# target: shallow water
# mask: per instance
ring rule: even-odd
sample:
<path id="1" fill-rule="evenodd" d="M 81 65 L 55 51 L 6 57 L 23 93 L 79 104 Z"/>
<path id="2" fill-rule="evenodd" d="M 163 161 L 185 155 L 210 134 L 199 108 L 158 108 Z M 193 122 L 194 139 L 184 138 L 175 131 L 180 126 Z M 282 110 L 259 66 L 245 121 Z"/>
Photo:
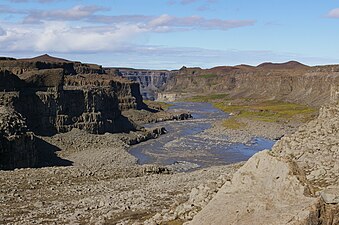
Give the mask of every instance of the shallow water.
<path id="1" fill-rule="evenodd" d="M 229 142 L 227 136 L 222 136 L 208 137 L 200 135 L 203 131 L 211 127 L 214 121 L 227 118 L 227 114 L 215 108 L 210 103 L 176 103 L 168 110 L 175 111 L 183 110 L 191 112 L 193 119 L 184 121 L 171 121 L 148 125 L 148 127 L 157 126 L 163 126 L 167 129 L 168 133 L 156 139 L 141 143 L 132 147 L 129 152 L 133 155 L 138 158 L 139 164 L 152 164 L 169 165 L 181 161 L 192 163 L 200 167 L 206 167 L 216 165 L 224 165 L 247 160 L 250 157 L 257 152 L 266 149 L 271 149 L 274 143 L 273 141 L 262 138 L 254 137 L 250 144 L 234 143 Z"/>

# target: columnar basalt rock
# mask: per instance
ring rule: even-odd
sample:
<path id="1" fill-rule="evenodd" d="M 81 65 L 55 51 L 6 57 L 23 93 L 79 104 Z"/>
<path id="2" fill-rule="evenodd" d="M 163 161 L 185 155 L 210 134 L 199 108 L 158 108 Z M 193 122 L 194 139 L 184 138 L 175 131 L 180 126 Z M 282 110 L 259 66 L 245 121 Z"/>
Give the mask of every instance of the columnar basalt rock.
<path id="1" fill-rule="evenodd" d="M 9 108 L 21 118 L 25 118 L 25 125 L 27 132 L 20 135 L 1 136 L 1 150 L 2 168 L 31 167 L 35 165 L 36 157 L 33 132 L 38 135 L 47 136 L 71 131 L 74 127 L 95 134 L 136 131 L 137 125 L 121 114 L 122 110 L 141 109 L 145 107 L 140 94 L 139 84 L 116 76 L 105 74 L 101 66 L 92 64 L 84 64 L 43 55 L 32 59 L 18 59 L 0 58 L 0 107 Z M 9 122 L 4 120 L 3 125 Z"/>
<path id="2" fill-rule="evenodd" d="M 13 74 L 9 71 L 5 70 L 0 70 L 0 92 L 5 92 L 14 91 L 20 89 L 25 85 L 23 81 L 19 78 Z"/>
<path id="3" fill-rule="evenodd" d="M 105 71 L 110 74 L 115 74 L 128 79 L 135 82 L 139 83 L 140 85 L 141 94 L 144 99 L 151 100 L 155 100 L 159 91 L 163 90 L 166 85 L 168 81 L 172 76 L 174 72 L 166 70 L 146 70 L 142 69 L 138 70 L 139 69 L 117 68 L 105 68 Z"/>
<path id="4" fill-rule="evenodd" d="M 0 62 L 0 68 L 9 69 L 0 71 L 0 96 L 2 100 L 0 104 L 6 106 L 11 106 L 23 115 L 27 120 L 27 124 L 31 130 L 38 134 L 48 135 L 63 132 L 67 132 L 74 128 L 83 129 L 91 133 L 119 132 L 135 130 L 135 125 L 126 118 L 121 115 L 121 111 L 132 109 L 141 109 L 145 107 L 140 94 L 139 84 L 116 76 L 105 74 L 101 66 L 92 64 L 83 64 L 79 62 L 73 62 L 66 60 L 43 55 L 32 59 L 22 59 L 18 60 L 3 58 Z"/>
<path id="5" fill-rule="evenodd" d="M 25 167 L 33 167 L 36 165 L 38 157 L 36 148 L 35 143 L 35 137 L 32 132 L 28 131 L 26 124 L 21 115 L 16 112 L 12 109 L 7 107 L 0 106 L 0 170 L 7 169 L 11 169 Z"/>

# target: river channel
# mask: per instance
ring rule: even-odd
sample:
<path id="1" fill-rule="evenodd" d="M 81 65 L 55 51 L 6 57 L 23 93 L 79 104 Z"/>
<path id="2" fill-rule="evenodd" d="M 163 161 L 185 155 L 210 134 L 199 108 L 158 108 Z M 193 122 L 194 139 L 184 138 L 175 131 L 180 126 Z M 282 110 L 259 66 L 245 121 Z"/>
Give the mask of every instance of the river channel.
<path id="1" fill-rule="evenodd" d="M 259 151 L 272 148 L 274 141 L 254 136 L 250 143 L 233 143 L 229 141 L 228 137 L 221 134 L 216 136 L 209 136 L 203 135 L 205 130 L 210 128 L 215 121 L 220 121 L 227 118 L 229 115 L 215 108 L 209 103 L 186 103 L 179 102 L 169 108 L 170 111 L 188 111 L 192 114 L 193 119 L 182 121 L 170 121 L 147 125 L 150 127 L 165 127 L 168 132 L 156 139 L 141 143 L 132 147 L 129 152 L 137 158 L 139 164 L 154 164 L 165 165 L 186 164 L 188 169 L 200 167 L 207 167 L 217 165 L 224 165 L 244 161 L 248 159 L 254 154 Z"/>

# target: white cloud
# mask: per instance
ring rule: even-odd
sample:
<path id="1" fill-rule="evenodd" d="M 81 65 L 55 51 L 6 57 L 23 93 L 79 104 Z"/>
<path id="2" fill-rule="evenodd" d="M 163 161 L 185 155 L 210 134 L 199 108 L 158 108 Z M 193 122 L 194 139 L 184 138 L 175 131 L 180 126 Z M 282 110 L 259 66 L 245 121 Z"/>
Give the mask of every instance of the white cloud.
<path id="1" fill-rule="evenodd" d="M 40 23 L 44 21 L 79 21 L 79 20 L 92 23 L 100 23 L 113 25 L 120 24 L 133 24 L 150 29 L 156 32 L 165 32 L 181 30 L 204 29 L 227 30 L 233 28 L 248 26 L 254 25 L 255 21 L 253 20 L 234 20 L 212 19 L 207 19 L 203 17 L 197 16 L 180 17 L 172 16 L 166 14 L 158 16 L 134 15 L 124 15 L 114 16 L 96 15 L 97 12 L 108 10 L 109 9 L 97 6 L 83 6 L 76 6 L 67 10 L 32 11 L 31 10 L 24 20 L 24 23 Z"/>
<path id="2" fill-rule="evenodd" d="M 5 36 L 7 33 L 1 26 L 0 29 L 0 36 Z"/>
<path id="3" fill-rule="evenodd" d="M 240 27 L 251 26 L 255 24 L 255 20 L 233 20 L 211 19 L 207 19 L 199 16 L 179 17 L 172 16 L 166 15 L 162 15 L 150 21 L 146 26 L 153 28 L 170 27 L 175 29 L 180 28 L 195 29 L 226 30 Z"/>
<path id="4" fill-rule="evenodd" d="M 137 15 L 119 15 L 115 16 L 98 14 L 110 9 L 94 5 L 78 5 L 68 9 L 36 10 L 18 10 L 4 5 L 0 5 L 0 13 L 10 14 L 17 13 L 22 15 L 25 20 L 18 22 L 10 22 L 2 21 L 0 29 L 0 47 L 3 52 L 53 52 L 66 53 L 81 52 L 85 53 L 117 51 L 124 50 L 133 44 L 141 36 L 149 33 L 198 30 L 225 30 L 242 27 L 251 26 L 256 22 L 252 20 L 235 20 L 209 19 L 198 16 L 193 16 L 181 17 L 164 14 L 159 16 Z M 41 1 L 51 1 L 49 0 L 38 0 Z M 204 0 L 205 2 L 214 0 Z"/>
<path id="5" fill-rule="evenodd" d="M 116 16 L 96 15 L 92 15 L 86 19 L 87 22 L 98 23 L 110 24 L 121 23 L 144 23 L 150 20 L 154 19 L 154 16 L 138 15 L 120 15 Z"/>
<path id="6" fill-rule="evenodd" d="M 80 20 L 85 19 L 95 14 L 96 12 L 109 10 L 106 8 L 93 5 L 88 6 L 78 5 L 69 9 L 63 10 L 65 9 L 51 10 L 42 11 L 40 10 L 34 10 L 30 11 L 24 20 L 25 23 L 33 23 L 40 22 L 44 20 L 66 21 L 76 20 Z"/>
<path id="7" fill-rule="evenodd" d="M 336 9 L 332 9 L 327 15 L 328 17 L 335 18 L 339 18 L 339 8 L 334 8 Z"/>
<path id="8" fill-rule="evenodd" d="M 4 36 L 0 36 L 0 45 L 3 51 L 9 52 L 14 51 L 48 52 L 61 52 L 65 53 L 70 52 L 89 52 L 112 51 L 121 48 L 130 42 L 140 34 L 146 32 L 146 30 L 136 25 L 129 25 L 110 27 L 74 27 L 64 22 L 46 22 L 42 25 L 29 26 L 19 25 L 7 28 L 7 34 Z"/>
<path id="9" fill-rule="evenodd" d="M 205 29 L 226 30 L 239 27 L 250 26 L 254 24 L 254 21 L 241 20 L 231 21 L 233 20 L 207 19 L 199 16 L 179 17 L 167 15 L 163 15 L 156 17 L 137 15 L 124 15 L 108 18 L 104 18 L 106 23 L 99 25 L 96 23 L 87 23 L 75 26 L 72 22 L 54 20 L 48 21 L 42 21 L 39 23 L 29 25 L 20 23 L 12 23 L 2 24 L 0 31 L 0 44 L 2 51 L 10 51 L 55 52 L 82 52 L 86 53 L 90 52 L 111 51 L 115 51 L 131 45 L 142 35 L 149 33 L 162 32 L 183 31 L 196 29 L 198 30 Z M 75 7 L 71 10 L 61 11 L 51 13 L 50 18 L 55 18 L 64 17 L 70 20 L 84 18 L 96 11 L 101 9 L 94 7 Z"/>

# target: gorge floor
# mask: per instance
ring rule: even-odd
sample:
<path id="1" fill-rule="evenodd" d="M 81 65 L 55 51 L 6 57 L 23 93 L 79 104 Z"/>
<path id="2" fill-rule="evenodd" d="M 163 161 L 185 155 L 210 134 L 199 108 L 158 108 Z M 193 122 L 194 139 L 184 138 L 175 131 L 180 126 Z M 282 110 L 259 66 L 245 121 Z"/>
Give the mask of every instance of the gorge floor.
<path id="1" fill-rule="evenodd" d="M 10 224 L 99 224 L 114 224 L 119 223 L 123 224 L 142 223 L 158 213 L 169 213 L 173 220 L 178 219 L 184 221 L 191 218 L 196 212 L 210 200 L 225 181 L 230 179 L 241 164 L 213 166 L 186 173 L 177 173 L 166 170 L 161 170 L 161 166 L 151 165 L 145 165 L 141 166 L 137 164 L 137 159 L 127 152 L 128 146 L 125 140 L 141 138 L 145 134 L 134 132 L 127 134 L 113 134 L 95 135 L 74 129 L 70 132 L 42 138 L 47 142 L 57 146 L 60 150 L 58 156 L 73 162 L 73 166 L 61 167 L 50 167 L 35 169 L 19 169 L 12 171 L 0 171 L 0 213 L 1 223 Z M 224 117 L 217 117 L 208 121 L 209 125 L 193 135 L 202 136 L 209 136 L 220 142 L 218 135 L 225 135 L 217 128 L 218 120 Z M 199 200 L 192 204 L 182 207 L 183 203 L 190 201 L 191 189 L 195 189 Z M 177 122 L 185 127 L 187 127 L 187 122 Z M 199 122 L 199 115 L 194 115 Z M 157 174 L 163 172 L 166 174 Z"/>
<path id="2" fill-rule="evenodd" d="M 142 143 L 132 147 L 129 152 L 137 158 L 140 164 L 151 164 L 170 165 L 179 169 L 187 170 L 199 167 L 206 167 L 218 165 L 222 165 L 244 161 L 257 152 L 265 149 L 269 149 L 273 146 L 274 141 L 254 134 L 250 136 L 243 135 L 243 140 L 234 141 L 233 138 L 221 131 L 217 133 L 215 127 L 213 135 L 211 128 L 220 123 L 220 121 L 229 117 L 229 115 L 215 108 L 210 103 L 179 102 L 181 103 L 175 103 L 168 109 L 171 111 L 190 111 L 194 119 L 182 121 L 169 121 L 156 124 L 156 126 L 160 125 L 166 127 L 168 133 L 162 136 L 157 139 Z M 147 127 L 154 127 L 153 123 Z M 181 164 L 183 168 L 179 168 Z"/>

